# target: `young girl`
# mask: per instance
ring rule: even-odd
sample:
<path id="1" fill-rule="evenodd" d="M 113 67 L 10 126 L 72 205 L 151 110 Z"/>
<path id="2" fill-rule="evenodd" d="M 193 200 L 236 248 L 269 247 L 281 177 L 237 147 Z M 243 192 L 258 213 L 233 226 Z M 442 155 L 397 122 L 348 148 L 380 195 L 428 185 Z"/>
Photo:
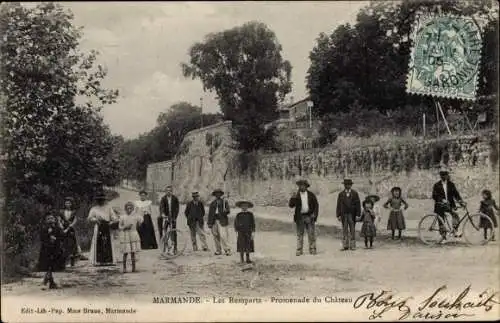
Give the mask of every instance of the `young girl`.
<path id="1" fill-rule="evenodd" d="M 382 219 L 381 217 L 381 213 L 382 213 L 378 204 L 376 203 L 380 201 L 380 197 L 377 195 L 371 194 L 366 197 L 367 200 L 371 200 L 373 204 L 373 211 L 375 215 L 375 225 L 376 229 L 380 229 L 380 223 Z"/>
<path id="2" fill-rule="evenodd" d="M 123 257 L 123 272 L 125 273 L 127 271 L 126 264 L 127 260 L 127 256 L 130 252 L 131 257 L 132 272 L 135 272 L 136 258 L 135 256 L 137 252 L 141 250 L 141 243 L 137 228 L 141 225 L 143 220 L 141 216 L 137 215 L 135 205 L 131 202 L 127 202 L 124 207 L 126 214 L 121 216 L 119 221 L 120 235 L 120 243 L 122 251 Z"/>
<path id="3" fill-rule="evenodd" d="M 361 236 L 364 237 L 365 248 L 373 248 L 373 241 L 376 234 L 375 220 L 376 218 L 375 212 L 373 210 L 373 200 L 368 198 L 363 201 L 363 210 L 360 217 L 357 219 L 359 222 L 363 222 L 361 229 Z"/>
<path id="4" fill-rule="evenodd" d="M 392 239 L 395 240 L 395 231 L 398 230 L 398 239 L 402 239 L 402 231 L 406 229 L 405 221 L 402 208 L 403 206 L 405 211 L 408 207 L 408 204 L 406 202 L 401 196 L 401 188 L 397 187 L 393 187 L 391 190 L 391 195 L 392 195 L 384 205 L 385 208 L 389 208 L 391 209 L 388 221 L 387 229 L 392 231 Z"/>
<path id="5" fill-rule="evenodd" d="M 480 225 L 484 230 L 484 238 L 488 240 L 487 232 L 489 228 L 491 231 L 491 241 L 495 241 L 495 230 L 498 226 L 497 221 L 495 214 L 495 209 L 498 213 L 499 208 L 496 204 L 495 200 L 492 198 L 492 194 L 490 190 L 482 190 L 482 200 L 480 203 L 480 207 L 479 211 L 484 214 L 488 216 L 491 220 L 493 224 L 494 228 L 491 227 L 491 223 L 486 221 L 480 221 Z"/>
<path id="6" fill-rule="evenodd" d="M 48 213 L 45 218 L 45 222 L 42 226 L 40 236 L 41 242 L 41 246 L 38 264 L 38 270 L 42 271 L 46 271 L 43 282 L 44 286 L 49 283 L 49 289 L 54 289 L 58 286 L 54 283 L 53 272 L 56 271 L 64 270 L 64 262 L 60 261 L 64 258 L 63 251 L 63 244 L 65 236 L 61 224 L 52 213 Z"/>
<path id="7" fill-rule="evenodd" d="M 237 214 L 234 223 L 235 230 L 237 233 L 237 250 L 240 254 L 240 259 L 241 263 L 244 263 L 244 253 L 246 257 L 246 263 L 251 263 L 250 257 L 249 253 L 254 252 L 254 243 L 255 221 L 253 213 L 248 211 L 248 209 L 253 207 L 252 203 L 248 201 L 239 201 L 235 205 L 243 210 Z"/>

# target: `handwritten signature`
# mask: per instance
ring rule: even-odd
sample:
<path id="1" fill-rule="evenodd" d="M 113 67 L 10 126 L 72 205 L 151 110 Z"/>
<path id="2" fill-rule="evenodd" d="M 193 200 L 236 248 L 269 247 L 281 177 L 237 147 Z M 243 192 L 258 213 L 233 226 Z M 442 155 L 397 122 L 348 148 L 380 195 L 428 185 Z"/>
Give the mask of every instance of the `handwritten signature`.
<path id="1" fill-rule="evenodd" d="M 410 302 L 415 298 L 411 296 L 405 298 L 399 297 L 390 291 L 382 291 L 378 293 L 372 292 L 361 295 L 355 301 L 353 305 L 354 309 L 359 309 L 364 308 L 372 311 L 368 320 L 382 319 L 383 315 L 391 311 L 397 310 L 399 314 L 398 320 L 413 319 L 428 320 L 451 319 L 474 316 L 474 314 L 469 312 L 474 309 L 478 310 L 482 308 L 485 312 L 489 312 L 495 305 L 500 304 L 497 296 L 500 292 L 493 292 L 486 290 L 479 294 L 478 297 L 471 298 L 469 295 L 471 286 L 466 287 L 458 296 L 452 297 L 443 293 L 448 288 L 445 284 L 437 289 L 427 298 L 417 304 L 415 311 Z"/>

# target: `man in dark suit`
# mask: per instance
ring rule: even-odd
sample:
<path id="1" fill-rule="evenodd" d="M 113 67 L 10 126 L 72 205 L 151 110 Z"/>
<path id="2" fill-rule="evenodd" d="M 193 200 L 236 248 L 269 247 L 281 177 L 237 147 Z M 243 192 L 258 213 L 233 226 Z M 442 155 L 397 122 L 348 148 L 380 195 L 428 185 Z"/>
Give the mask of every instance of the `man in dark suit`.
<path id="1" fill-rule="evenodd" d="M 361 202 L 358 193 L 352 189 L 353 182 L 349 179 L 345 179 L 343 183 L 345 188 L 342 192 L 339 193 L 337 201 L 336 215 L 338 220 L 342 222 L 343 242 L 343 246 L 342 250 L 355 249 L 355 228 L 356 218 L 361 216 Z"/>
<path id="2" fill-rule="evenodd" d="M 297 246 L 296 255 L 299 256 L 303 254 L 303 246 L 304 234 L 307 229 L 309 248 L 310 254 L 316 254 L 316 239 L 315 224 L 317 220 L 319 212 L 319 205 L 316 196 L 308 190 L 309 184 L 307 180 L 300 180 L 296 182 L 299 191 L 293 194 L 289 201 L 289 208 L 295 208 L 294 217 L 294 222 L 296 223 L 297 235 Z"/>
<path id="3" fill-rule="evenodd" d="M 160 201 L 160 215 L 157 220 L 158 228 L 161 239 L 164 233 L 163 231 L 168 229 L 170 225 L 172 229 L 176 229 L 176 222 L 179 211 L 179 202 L 177 197 L 172 194 L 172 186 L 166 186 L 166 193 Z M 172 236 L 172 239 L 174 247 L 174 254 L 177 253 L 177 238 L 175 232 Z"/>
<path id="4" fill-rule="evenodd" d="M 227 200 L 223 199 L 224 192 L 220 189 L 216 189 L 212 194 L 216 198 L 210 204 L 209 208 L 209 212 L 207 222 L 208 227 L 211 229 L 215 245 L 216 250 L 215 255 L 222 255 L 222 247 L 227 256 L 231 255 L 229 244 L 229 232 L 228 228 L 229 222 L 228 216 L 230 212 L 229 204 L 228 204 Z"/>
<path id="5" fill-rule="evenodd" d="M 459 221 L 459 216 L 453 211 L 456 209 L 456 205 L 457 201 L 461 206 L 465 205 L 465 203 L 462 199 L 454 183 L 450 181 L 449 171 L 445 169 L 441 169 L 439 173 L 441 179 L 433 185 L 432 197 L 435 203 L 434 208 L 434 212 L 437 214 L 445 221 L 445 214 L 449 212 L 452 216 L 453 225 L 455 229 L 458 227 Z M 446 240 L 446 232 L 442 223 L 440 222 L 440 229 L 443 241 Z"/>
<path id="6" fill-rule="evenodd" d="M 185 209 L 185 215 L 187 219 L 187 223 L 190 230 L 191 239 L 192 241 L 193 251 L 198 251 L 197 242 L 197 235 L 199 236 L 202 246 L 202 251 L 208 251 L 205 233 L 203 228 L 204 224 L 205 209 L 203 203 L 200 201 L 198 192 L 192 192 L 192 201 L 188 202 Z"/>

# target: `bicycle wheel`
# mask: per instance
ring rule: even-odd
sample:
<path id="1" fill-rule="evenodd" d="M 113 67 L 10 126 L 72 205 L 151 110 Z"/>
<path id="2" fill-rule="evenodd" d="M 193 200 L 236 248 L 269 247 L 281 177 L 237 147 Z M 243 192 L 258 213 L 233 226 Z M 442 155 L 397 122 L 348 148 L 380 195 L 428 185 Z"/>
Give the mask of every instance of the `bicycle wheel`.
<path id="1" fill-rule="evenodd" d="M 428 214 L 423 217 L 420 221 L 418 227 L 418 235 L 420 240 L 424 243 L 428 245 L 434 245 L 439 243 L 442 239 L 440 231 L 440 223 L 444 226 L 443 222 L 441 218 L 435 214 Z"/>
<path id="2" fill-rule="evenodd" d="M 466 242 L 472 245 L 485 245 L 492 239 L 494 227 L 492 220 L 485 214 L 478 213 L 469 216 L 465 221 L 463 228 L 463 232 Z"/>
<path id="3" fill-rule="evenodd" d="M 187 246 L 187 241 L 186 237 L 182 231 L 175 229 L 169 231 L 162 237 L 162 241 L 161 248 L 162 256 L 168 259 L 172 259 L 177 257 L 183 254 Z M 174 247 L 174 242 L 175 238 L 177 242 L 177 251 Z"/>

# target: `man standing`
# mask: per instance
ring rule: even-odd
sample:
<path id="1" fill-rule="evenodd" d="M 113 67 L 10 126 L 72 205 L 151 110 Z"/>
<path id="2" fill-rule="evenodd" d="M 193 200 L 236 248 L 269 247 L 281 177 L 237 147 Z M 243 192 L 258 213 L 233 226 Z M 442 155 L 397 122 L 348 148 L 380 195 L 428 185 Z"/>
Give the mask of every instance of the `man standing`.
<path id="1" fill-rule="evenodd" d="M 160 217 L 158 217 L 157 221 L 160 238 L 161 239 L 163 235 L 163 229 L 167 230 L 170 225 L 172 229 L 176 229 L 176 221 L 179 211 L 179 202 L 177 197 L 172 194 L 172 186 L 166 186 L 165 194 L 160 201 Z M 172 236 L 172 239 L 174 247 L 174 254 L 177 253 L 177 238 L 175 232 Z"/>
<path id="2" fill-rule="evenodd" d="M 434 184 L 432 193 L 432 197 L 435 203 L 434 212 L 438 215 L 445 221 L 445 213 L 451 213 L 453 220 L 453 227 L 457 229 L 459 222 L 459 216 L 452 210 L 456 209 L 456 201 L 461 205 L 465 205 L 465 203 L 462 199 L 454 183 L 450 181 L 449 171 L 445 169 L 441 169 L 439 173 L 440 177 L 440 181 Z M 443 241 L 446 240 L 446 232 L 442 223 L 439 222 L 442 239 Z"/>
<path id="3" fill-rule="evenodd" d="M 209 207 L 209 211 L 207 223 L 208 227 L 211 229 L 216 249 L 215 255 L 221 255 L 222 253 L 221 245 L 224 250 L 226 255 L 229 256 L 230 254 L 230 248 L 228 242 L 229 238 L 228 223 L 229 225 L 228 215 L 230 212 L 229 205 L 227 201 L 222 199 L 224 193 L 221 189 L 216 189 L 212 194 L 216 198 L 211 203 Z"/>
<path id="4" fill-rule="evenodd" d="M 343 242 L 343 246 L 342 250 L 349 250 L 347 249 L 355 250 L 355 224 L 356 218 L 361 215 L 361 202 L 358 193 L 352 189 L 353 182 L 349 179 L 345 179 L 343 183 L 345 188 L 338 196 L 336 212 L 337 218 L 342 224 Z"/>
<path id="5" fill-rule="evenodd" d="M 190 230 L 191 239 L 193 248 L 193 252 L 198 250 L 197 243 L 197 235 L 199 236 L 202 246 L 202 251 L 208 251 L 205 233 L 203 228 L 204 224 L 205 209 L 203 203 L 199 199 L 199 192 L 192 192 L 192 201 L 188 202 L 185 209 L 185 215 L 187 219 L 187 223 Z"/>
<path id="6" fill-rule="evenodd" d="M 289 204 L 289 208 L 295 208 L 294 217 L 294 222 L 296 223 L 297 235 L 297 246 L 296 255 L 299 256 L 303 254 L 303 243 L 305 230 L 307 230 L 309 247 L 309 251 L 312 255 L 316 254 L 316 240 L 315 225 L 319 212 L 319 205 L 316 196 L 308 190 L 309 184 L 307 180 L 300 180 L 295 183 L 298 187 L 298 192 L 294 193 L 290 199 Z"/>

